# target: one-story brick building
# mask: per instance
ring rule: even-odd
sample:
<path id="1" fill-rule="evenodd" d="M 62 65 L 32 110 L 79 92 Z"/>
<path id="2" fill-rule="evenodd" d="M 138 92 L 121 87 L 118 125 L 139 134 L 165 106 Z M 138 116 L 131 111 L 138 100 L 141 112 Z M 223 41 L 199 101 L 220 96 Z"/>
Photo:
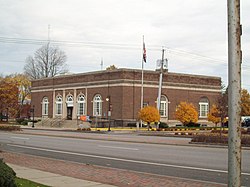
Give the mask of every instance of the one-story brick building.
<path id="1" fill-rule="evenodd" d="M 141 87 L 142 71 L 134 69 L 117 69 L 113 70 L 107 70 L 92 72 L 77 74 L 67 75 L 41 79 L 32 81 L 32 104 L 35 108 L 35 118 L 59 118 L 73 120 L 85 115 L 101 119 L 106 119 L 109 115 L 113 120 L 120 121 L 123 125 L 131 121 L 136 121 L 138 112 L 141 107 Z M 217 101 L 217 99 L 221 92 L 221 78 L 217 77 L 166 72 L 163 73 L 163 78 L 160 113 L 161 115 L 161 121 L 171 121 L 175 120 L 174 115 L 177 106 L 181 101 L 185 101 L 193 103 L 199 112 L 199 120 L 203 121 L 207 119 L 207 114 L 210 106 Z M 146 105 L 156 106 L 158 94 L 159 80 L 159 71 L 152 71 L 144 70 L 143 99 L 143 104 Z"/>

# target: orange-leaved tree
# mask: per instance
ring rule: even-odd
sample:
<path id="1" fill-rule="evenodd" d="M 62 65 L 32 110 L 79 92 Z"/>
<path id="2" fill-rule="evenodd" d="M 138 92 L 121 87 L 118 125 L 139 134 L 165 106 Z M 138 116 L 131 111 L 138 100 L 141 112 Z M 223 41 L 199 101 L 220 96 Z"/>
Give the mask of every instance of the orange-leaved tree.
<path id="1" fill-rule="evenodd" d="M 149 129 L 150 123 L 154 122 L 155 123 L 160 121 L 160 115 L 158 109 L 152 106 L 148 106 L 143 108 L 139 111 L 138 116 L 138 118 L 144 122 L 146 122 L 148 126 L 148 131 Z"/>
<path id="2" fill-rule="evenodd" d="M 213 122 L 216 126 L 217 128 L 217 124 L 221 121 L 221 113 L 217 105 L 213 104 L 208 114 L 208 121 L 209 121 Z"/>
<path id="3" fill-rule="evenodd" d="M 183 102 L 179 102 L 181 103 L 177 106 L 175 114 L 175 118 L 180 121 L 183 125 L 186 125 L 190 123 L 196 123 L 198 120 L 198 113 L 193 104 L 191 103 Z"/>
<path id="4" fill-rule="evenodd" d="M 18 86 L 16 82 L 11 76 L 6 76 L 8 77 L 2 78 L 0 80 L 0 85 L 1 83 L 0 92 L 0 114 L 2 115 L 3 113 L 7 114 L 7 110 L 9 112 L 10 116 L 16 116 L 18 109 Z"/>
<path id="5" fill-rule="evenodd" d="M 241 115 L 244 116 L 250 116 L 250 95 L 246 89 L 242 89 L 241 92 Z"/>

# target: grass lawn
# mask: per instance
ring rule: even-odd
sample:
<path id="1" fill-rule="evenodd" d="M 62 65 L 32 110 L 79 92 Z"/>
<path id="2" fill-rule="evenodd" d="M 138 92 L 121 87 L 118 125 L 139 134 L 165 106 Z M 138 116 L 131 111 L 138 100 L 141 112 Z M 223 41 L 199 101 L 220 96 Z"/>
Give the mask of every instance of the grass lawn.
<path id="1" fill-rule="evenodd" d="M 37 183 L 26 179 L 16 177 L 16 178 L 15 180 L 18 187 L 49 187 L 49 186 Z"/>

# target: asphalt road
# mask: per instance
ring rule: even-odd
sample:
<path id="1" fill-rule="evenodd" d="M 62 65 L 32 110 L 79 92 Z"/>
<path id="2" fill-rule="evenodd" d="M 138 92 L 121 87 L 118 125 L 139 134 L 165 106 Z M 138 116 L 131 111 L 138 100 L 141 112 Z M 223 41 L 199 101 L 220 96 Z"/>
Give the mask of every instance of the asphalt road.
<path id="1" fill-rule="evenodd" d="M 117 142 L 112 141 L 80 139 L 74 138 L 67 138 L 46 136 L 8 133 L 4 133 L 0 132 L 0 143 L 3 144 L 3 148 L 7 150 L 41 156 L 91 164 L 131 170 L 156 174 L 186 178 L 197 180 L 207 181 L 227 184 L 227 149 L 223 148 L 198 147 L 188 146 L 163 145 L 139 143 Z M 242 150 L 242 185 L 246 186 L 250 186 L 250 150 Z"/>

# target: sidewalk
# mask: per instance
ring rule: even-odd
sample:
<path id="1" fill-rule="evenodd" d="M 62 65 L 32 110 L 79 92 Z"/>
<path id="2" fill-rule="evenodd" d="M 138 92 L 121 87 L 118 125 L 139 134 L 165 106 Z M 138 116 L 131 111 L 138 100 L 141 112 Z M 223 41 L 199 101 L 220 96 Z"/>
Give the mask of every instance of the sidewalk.
<path id="1" fill-rule="evenodd" d="M 26 179 L 42 184 L 49 186 L 58 187 L 67 187 L 71 186 L 78 187 L 116 187 L 112 185 L 103 184 L 95 182 L 79 179 L 74 178 L 57 174 L 52 173 L 48 172 L 41 171 L 36 169 L 33 169 L 12 164 L 8 164 L 16 173 L 17 177 Z"/>

